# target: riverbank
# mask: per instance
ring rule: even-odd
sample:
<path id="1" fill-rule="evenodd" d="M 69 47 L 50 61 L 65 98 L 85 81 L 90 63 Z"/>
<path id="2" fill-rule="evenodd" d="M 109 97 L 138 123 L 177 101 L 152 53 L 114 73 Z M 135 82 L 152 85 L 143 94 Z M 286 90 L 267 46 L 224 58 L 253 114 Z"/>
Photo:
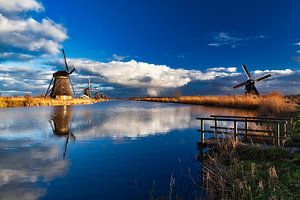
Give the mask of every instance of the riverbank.
<path id="1" fill-rule="evenodd" d="M 22 107 L 41 106 L 53 106 L 72 105 L 91 104 L 98 102 L 105 101 L 101 99 L 92 99 L 78 98 L 68 99 L 70 100 L 55 99 L 47 97 L 27 97 L 21 96 L 19 97 L 0 97 L 0 108 L 11 107 Z"/>
<path id="2" fill-rule="evenodd" d="M 272 93 L 267 95 L 261 96 L 257 96 L 251 95 L 247 96 L 243 95 L 227 96 L 190 96 L 168 97 L 139 97 L 129 98 L 129 100 L 142 101 L 162 102 L 167 103 L 176 103 L 193 104 L 209 106 L 224 107 L 232 108 L 249 109 L 259 109 L 261 113 L 280 113 L 281 115 L 285 112 L 289 112 L 289 111 L 293 110 L 294 104 L 288 103 L 288 100 L 284 96 L 277 93 Z"/>
<path id="3" fill-rule="evenodd" d="M 208 199 L 300 199 L 300 151 L 300 107 L 298 106 L 296 110 L 291 128 L 291 139 L 288 143 L 293 147 L 274 147 L 265 145 L 245 144 L 233 140 L 217 143 L 213 151 L 205 156 L 201 161 L 205 192 Z"/>
<path id="4" fill-rule="evenodd" d="M 256 145 L 248 146 L 228 143 L 219 145 L 214 149 L 214 153 L 208 155 L 206 159 L 202 161 L 203 172 L 203 176 L 205 184 L 206 197 L 210 199 L 300 199 L 300 186 L 299 182 L 300 176 L 300 151 L 290 152 L 287 149 L 271 147 L 272 148 L 257 146 Z"/>

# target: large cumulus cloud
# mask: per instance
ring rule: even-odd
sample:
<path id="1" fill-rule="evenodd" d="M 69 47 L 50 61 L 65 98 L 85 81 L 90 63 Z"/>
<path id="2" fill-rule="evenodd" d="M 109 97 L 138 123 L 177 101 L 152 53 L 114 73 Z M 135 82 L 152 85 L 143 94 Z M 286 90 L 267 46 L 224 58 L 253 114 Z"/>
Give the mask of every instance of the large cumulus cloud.
<path id="1" fill-rule="evenodd" d="M 48 18 L 44 18 L 39 21 L 31 17 L 23 14 L 28 11 L 33 11 L 40 12 L 44 10 L 43 5 L 35 0 L 21 0 L 23 1 L 15 0 L 0 0 L 0 47 L 0 59 L 7 58 L 8 57 L 18 59 L 31 58 L 31 55 L 58 54 L 62 42 L 68 38 L 66 29 L 60 24 L 58 24 Z"/>
<path id="2" fill-rule="evenodd" d="M 116 84 L 133 88 L 142 88 L 146 89 L 149 95 L 159 95 L 163 90 L 181 87 L 193 81 L 198 80 L 212 80 L 219 77 L 236 76 L 240 74 L 236 72 L 236 68 L 227 68 L 209 69 L 203 72 L 199 70 L 175 69 L 165 65 L 157 65 L 144 62 L 138 62 L 134 60 L 129 61 L 125 62 L 119 61 L 114 61 L 106 63 L 102 62 L 93 61 L 86 59 L 71 59 L 70 62 L 78 69 L 78 73 L 83 73 L 92 74 L 103 78 L 105 82 Z"/>

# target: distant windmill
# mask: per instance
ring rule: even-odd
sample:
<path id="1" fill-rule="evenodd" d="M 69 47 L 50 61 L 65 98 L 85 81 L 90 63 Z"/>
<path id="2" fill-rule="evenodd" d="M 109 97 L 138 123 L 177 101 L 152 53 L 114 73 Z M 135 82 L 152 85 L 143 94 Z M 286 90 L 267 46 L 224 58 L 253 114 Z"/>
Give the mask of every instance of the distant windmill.
<path id="1" fill-rule="evenodd" d="M 64 57 L 64 62 L 66 69 L 65 71 L 58 71 L 54 73 L 48 88 L 45 94 L 45 96 L 49 95 L 50 93 L 50 97 L 55 98 L 64 98 L 64 99 L 68 98 L 72 98 L 72 92 L 70 86 L 71 85 L 73 92 L 74 96 L 75 94 L 75 93 L 72 82 L 70 78 L 70 76 L 75 70 L 74 66 L 73 68 L 70 72 L 69 69 L 69 67 L 67 62 L 65 54 L 64 49 L 62 49 L 63 59 Z"/>
<path id="2" fill-rule="evenodd" d="M 242 86 L 245 86 L 245 94 L 248 94 L 259 95 L 259 93 L 255 86 L 255 83 L 265 79 L 272 76 L 270 75 L 272 74 L 268 74 L 256 79 L 252 80 L 250 74 L 245 65 L 242 65 L 242 67 L 248 79 L 248 80 L 244 82 L 237 85 L 233 86 L 234 89 L 238 88 Z"/>
<path id="3" fill-rule="evenodd" d="M 102 94 L 100 94 L 98 90 L 96 88 L 92 89 L 94 88 L 91 88 L 91 83 L 89 78 L 88 80 L 88 87 L 84 89 L 84 95 L 90 98 L 92 98 L 92 93 L 91 93 L 92 91 L 95 92 L 95 96 L 94 97 L 95 99 L 99 99 L 102 98 Z"/>
<path id="4" fill-rule="evenodd" d="M 90 79 L 88 79 L 88 87 L 84 89 L 84 95 L 85 95 L 91 98 L 91 90 L 90 83 Z"/>

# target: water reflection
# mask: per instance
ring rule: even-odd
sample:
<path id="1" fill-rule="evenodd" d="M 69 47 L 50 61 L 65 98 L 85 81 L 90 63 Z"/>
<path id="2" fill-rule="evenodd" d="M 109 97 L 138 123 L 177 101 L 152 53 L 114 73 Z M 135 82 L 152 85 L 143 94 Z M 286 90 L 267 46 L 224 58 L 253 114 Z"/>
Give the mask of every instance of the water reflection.
<path id="1" fill-rule="evenodd" d="M 28 139 L 21 140 L 1 140 L 0 147 L 0 199 L 38 199 L 46 194 L 46 188 L 42 187 L 43 183 L 49 182 L 55 178 L 64 175 L 68 165 L 67 161 L 61 159 L 59 146 L 55 144 L 50 145 L 44 144 Z"/>
<path id="2" fill-rule="evenodd" d="M 71 134 L 71 122 L 73 113 L 72 111 L 72 107 L 70 106 L 55 106 L 57 107 L 53 107 L 52 116 L 51 114 L 51 119 L 50 123 L 54 134 L 60 136 L 64 136 L 69 134 L 70 132 Z"/>
<path id="3" fill-rule="evenodd" d="M 137 102 L 120 102 L 116 101 L 90 105 L 71 107 L 47 107 L 0 109 L 0 199 L 15 199 L 19 198 L 26 199 L 52 198 L 64 198 L 56 194 L 62 191 L 61 185 L 65 186 L 62 190 L 70 192 L 64 195 L 73 195 L 77 198 L 90 194 L 91 199 L 101 194 L 105 197 L 113 199 L 114 191 L 117 186 L 123 199 L 134 199 L 136 190 L 134 184 L 134 179 L 141 180 L 141 173 L 144 181 L 151 184 L 155 176 L 158 185 L 161 178 L 166 180 L 160 181 L 167 184 L 180 156 L 181 167 L 185 156 L 188 161 L 187 166 L 194 166 L 193 161 L 195 148 L 194 143 L 196 131 L 199 125 L 195 118 L 201 116 L 208 116 L 212 114 L 243 115 L 250 115 L 241 110 L 211 108 L 200 106 Z M 82 194 L 80 188 L 83 184 L 90 186 L 83 188 L 91 193 Z M 129 141 L 132 143 L 119 145 L 110 141 Z M 70 146 L 69 140 L 74 140 L 76 135 L 77 142 Z M 61 157 L 66 155 L 67 147 L 69 156 L 65 160 Z M 76 185 L 71 184 L 80 179 Z M 99 191 L 96 187 L 105 188 Z M 165 140 L 171 141 L 165 144 Z M 89 187 L 94 183 L 95 187 Z M 163 188 L 159 184 L 158 188 Z"/>
<path id="4" fill-rule="evenodd" d="M 39 141 L 35 136 L 31 137 L 31 134 L 35 134 L 40 127 L 40 133 L 44 133 L 44 140 L 48 135 L 45 126 L 47 115 L 35 109 L 29 110 L 20 109 L 18 115 L 12 115 L 12 118 L 5 121 L 9 122 L 13 119 L 14 124 L 8 123 L 5 129 L 0 131 L 0 199 L 29 199 L 38 199 L 46 195 L 47 191 L 45 184 L 60 176 L 62 176 L 66 173 L 68 166 L 68 161 L 61 158 L 61 146 L 58 142 L 54 143 L 51 141 Z M 71 130 L 71 125 L 72 111 L 71 107 L 54 107 L 50 122 L 53 129 L 53 134 L 67 137 L 63 154 L 65 155 L 69 135 L 72 135 Z M 17 110 L 11 110 L 11 114 L 7 112 L 1 113 L 2 117 L 9 116 Z M 1 124 L 3 129 L 5 124 Z"/>
<path id="5" fill-rule="evenodd" d="M 75 135 L 72 133 L 71 128 L 71 123 L 73 114 L 72 110 L 72 106 L 55 106 L 57 107 L 53 107 L 52 116 L 51 114 L 50 122 L 49 120 L 53 132 L 56 136 L 60 136 L 66 137 L 65 143 L 64 146 L 63 158 L 65 158 L 67 150 L 68 143 L 70 138 L 74 140 L 76 139 Z"/>
<path id="6" fill-rule="evenodd" d="M 153 107 L 125 107 L 119 106 L 112 109 L 99 111 L 99 114 L 97 110 L 93 113 L 81 110 L 76 112 L 76 117 L 74 120 L 74 129 L 76 132 L 77 139 L 87 139 L 103 137 L 109 137 L 115 139 L 129 138 L 133 139 L 158 134 L 165 134 L 175 130 L 194 129 L 199 127 L 199 122 L 194 118 L 201 116 L 209 116 L 212 114 L 223 114 L 225 113 L 231 115 L 250 115 L 250 112 L 236 109 L 220 109 L 201 106 L 179 105 L 171 105 L 155 107 L 155 102 Z"/>

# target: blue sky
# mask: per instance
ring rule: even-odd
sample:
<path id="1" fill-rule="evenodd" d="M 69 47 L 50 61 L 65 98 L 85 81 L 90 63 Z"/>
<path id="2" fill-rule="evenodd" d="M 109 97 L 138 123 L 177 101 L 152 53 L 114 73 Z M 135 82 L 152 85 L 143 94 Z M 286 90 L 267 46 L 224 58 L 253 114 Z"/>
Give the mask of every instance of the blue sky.
<path id="1" fill-rule="evenodd" d="M 71 64 L 75 66 L 77 70 L 73 77 L 76 89 L 80 94 L 88 78 L 92 79 L 93 86 L 112 96 L 153 95 L 170 95 L 179 90 L 183 94 L 224 94 L 243 93 L 243 88 L 233 91 L 231 86 L 246 79 L 240 66 L 245 63 L 254 76 L 258 76 L 271 72 L 273 77 L 257 85 L 258 89 L 264 93 L 277 90 L 287 94 L 300 93 L 299 69 L 300 35 L 300 1 L 257 1 L 185 0 L 166 0 L 162 1 L 156 0 L 147 1 L 139 0 L 82 0 L 72 1 L 44 0 L 40 1 L 32 0 L 25 0 L 21 3 L 16 0 L 7 1 L 0 0 L 0 33 L 2 37 L 0 48 L 0 85 L 1 94 L 11 94 L 31 92 L 35 94 L 41 93 L 46 88 L 52 73 L 60 68 L 61 56 L 58 49 L 64 47 Z M 39 74 L 37 83 L 30 70 Z M 11 23 L 13 27 L 24 27 L 23 29 L 11 28 Z M 13 79 L 18 83 L 11 84 Z"/>

